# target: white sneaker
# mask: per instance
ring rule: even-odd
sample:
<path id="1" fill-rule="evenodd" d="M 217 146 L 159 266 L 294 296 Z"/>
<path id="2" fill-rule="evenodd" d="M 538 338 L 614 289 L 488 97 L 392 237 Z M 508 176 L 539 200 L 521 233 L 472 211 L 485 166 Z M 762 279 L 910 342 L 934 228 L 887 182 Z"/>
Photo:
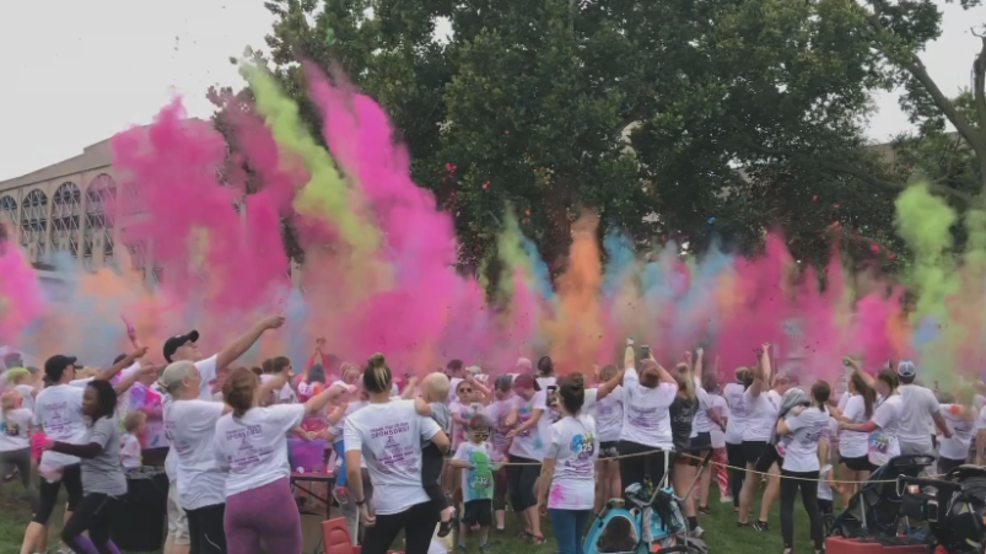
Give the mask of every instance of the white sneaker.
<path id="1" fill-rule="evenodd" d="M 732 503 L 733 501 L 733 499 L 731 497 L 727 496 L 723 497 L 720 497 L 720 503 Z"/>
<path id="2" fill-rule="evenodd" d="M 699 526 L 689 532 L 689 537 L 697 539 L 701 539 L 704 535 L 704 529 L 703 529 Z"/>

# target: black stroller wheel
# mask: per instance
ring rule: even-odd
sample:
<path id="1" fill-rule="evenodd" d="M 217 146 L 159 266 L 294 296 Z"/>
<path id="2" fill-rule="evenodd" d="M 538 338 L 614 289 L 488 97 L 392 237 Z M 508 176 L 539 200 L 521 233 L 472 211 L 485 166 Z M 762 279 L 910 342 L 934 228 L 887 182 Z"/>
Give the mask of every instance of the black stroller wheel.
<path id="1" fill-rule="evenodd" d="M 823 528 L 824 536 L 832 536 L 837 530 L 835 517 L 834 514 L 824 514 L 822 518 L 822 524 Z"/>

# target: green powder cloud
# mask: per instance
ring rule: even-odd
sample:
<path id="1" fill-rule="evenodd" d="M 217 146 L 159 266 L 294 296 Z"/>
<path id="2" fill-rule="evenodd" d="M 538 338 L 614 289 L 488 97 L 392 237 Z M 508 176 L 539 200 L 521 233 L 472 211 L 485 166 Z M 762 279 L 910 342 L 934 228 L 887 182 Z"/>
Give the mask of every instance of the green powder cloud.
<path id="1" fill-rule="evenodd" d="M 328 152 L 315 141 L 300 119 L 297 104 L 285 95 L 264 69 L 251 64 L 242 64 L 239 72 L 248 82 L 254 94 L 257 111 L 263 116 L 277 143 L 289 152 L 299 157 L 310 175 L 310 180 L 295 199 L 295 208 L 300 213 L 316 216 L 332 222 L 338 229 L 344 242 L 353 248 L 353 257 L 359 258 L 376 251 L 381 241 L 379 230 L 370 222 L 359 215 L 361 211 L 354 208 L 360 205 L 355 196 L 358 192 L 347 185 Z"/>

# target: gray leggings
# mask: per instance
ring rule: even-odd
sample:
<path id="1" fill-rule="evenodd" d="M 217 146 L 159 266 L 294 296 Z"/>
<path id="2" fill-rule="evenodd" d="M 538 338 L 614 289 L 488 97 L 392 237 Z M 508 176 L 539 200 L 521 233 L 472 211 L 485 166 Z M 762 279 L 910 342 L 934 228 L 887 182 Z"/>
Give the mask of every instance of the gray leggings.
<path id="1" fill-rule="evenodd" d="M 37 497 L 31 477 L 31 467 L 30 448 L 10 451 L 0 451 L 0 476 L 7 475 L 12 467 L 16 467 L 22 483 L 30 498 L 32 508 L 36 508 Z"/>

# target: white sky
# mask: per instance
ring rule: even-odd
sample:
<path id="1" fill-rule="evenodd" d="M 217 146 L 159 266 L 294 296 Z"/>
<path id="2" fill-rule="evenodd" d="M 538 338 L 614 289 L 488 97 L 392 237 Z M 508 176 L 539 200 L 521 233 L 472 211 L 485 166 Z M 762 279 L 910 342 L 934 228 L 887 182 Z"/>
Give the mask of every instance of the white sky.
<path id="1" fill-rule="evenodd" d="M 273 19 L 260 0 L 170 0 L 162 3 L 143 0 L 0 0 L 0 52 L 6 53 L 4 82 L 0 90 L 0 180 L 15 177 L 81 153 L 82 149 L 132 125 L 149 123 L 156 112 L 176 94 L 181 94 L 190 116 L 208 117 L 212 110 L 204 95 L 210 84 L 241 86 L 242 82 L 227 57 L 239 55 L 247 45 L 264 48 L 263 36 L 270 31 Z M 979 41 L 969 33 L 969 25 L 986 22 L 986 7 L 967 12 L 954 5 L 947 5 L 943 37 L 931 46 L 922 58 L 946 94 L 952 95 L 969 83 L 969 72 Z M 910 127 L 897 106 L 895 95 L 887 94 L 876 98 L 879 111 L 871 120 L 870 137 L 881 141 Z"/>

